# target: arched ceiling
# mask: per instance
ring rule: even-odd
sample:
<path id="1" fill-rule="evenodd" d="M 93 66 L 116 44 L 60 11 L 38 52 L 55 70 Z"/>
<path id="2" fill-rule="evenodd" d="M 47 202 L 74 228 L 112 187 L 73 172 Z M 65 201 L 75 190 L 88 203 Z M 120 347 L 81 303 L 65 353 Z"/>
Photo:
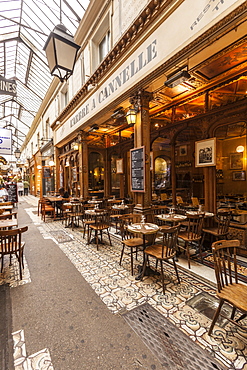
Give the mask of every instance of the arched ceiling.
<path id="1" fill-rule="evenodd" d="M 0 127 L 11 129 L 12 133 L 12 151 L 21 146 L 51 82 L 51 77 L 43 48 L 48 36 L 55 26 L 60 23 L 60 0 L 1 0 L 0 13 L 0 77 L 15 80 L 17 85 L 17 96 L 5 95 L 0 95 Z M 62 22 L 71 34 L 74 35 L 89 3 L 89 0 L 61 0 L 61 16 Z"/>

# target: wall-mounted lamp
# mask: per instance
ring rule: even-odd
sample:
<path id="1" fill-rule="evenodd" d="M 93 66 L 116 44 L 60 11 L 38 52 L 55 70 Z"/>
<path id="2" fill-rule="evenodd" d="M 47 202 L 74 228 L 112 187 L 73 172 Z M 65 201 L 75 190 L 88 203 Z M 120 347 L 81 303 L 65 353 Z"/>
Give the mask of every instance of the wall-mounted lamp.
<path id="1" fill-rule="evenodd" d="M 184 70 L 183 71 L 179 71 L 179 72 L 169 77 L 164 83 L 164 85 L 170 88 L 172 88 L 188 80 L 191 76 L 188 72 L 189 71 Z"/>
<path id="2" fill-rule="evenodd" d="M 131 125 L 131 124 L 135 124 L 136 122 L 137 111 L 135 109 L 131 108 L 129 108 L 129 110 L 127 112 L 125 116 L 128 124 Z"/>
<path id="3" fill-rule="evenodd" d="M 68 33 L 67 29 L 62 23 L 61 0 L 60 1 L 60 24 L 55 27 L 53 31 L 49 35 L 44 47 L 44 50 L 46 54 L 50 71 L 52 76 L 57 76 L 60 80 L 62 82 L 68 79 L 73 73 L 75 63 L 78 50 L 80 49 L 80 46 L 75 43 L 72 35 Z"/>
<path id="4" fill-rule="evenodd" d="M 55 162 L 52 160 L 49 161 L 49 166 L 52 167 L 56 166 L 55 165 Z"/>
<path id="5" fill-rule="evenodd" d="M 78 150 L 79 148 L 79 144 L 76 142 L 74 142 L 73 145 L 72 145 L 74 150 Z"/>
<path id="6" fill-rule="evenodd" d="M 41 165 L 37 165 L 37 169 L 40 170 L 42 169 L 42 166 Z"/>
<path id="7" fill-rule="evenodd" d="M 241 145 L 237 146 L 236 151 L 236 152 L 240 153 L 244 152 L 244 146 Z"/>

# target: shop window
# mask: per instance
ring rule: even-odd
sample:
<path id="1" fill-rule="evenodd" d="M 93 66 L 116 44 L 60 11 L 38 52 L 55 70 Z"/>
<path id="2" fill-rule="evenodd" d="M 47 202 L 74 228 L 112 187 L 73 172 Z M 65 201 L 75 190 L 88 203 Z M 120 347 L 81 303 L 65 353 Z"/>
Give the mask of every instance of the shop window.
<path id="1" fill-rule="evenodd" d="M 155 172 L 154 174 L 154 178 L 155 190 L 164 190 L 170 186 L 170 164 L 167 159 L 165 159 L 162 157 L 158 157 L 155 159 L 154 168 Z"/>
<path id="2" fill-rule="evenodd" d="M 104 188 L 104 164 L 103 157 L 100 153 L 96 152 L 91 152 L 89 156 L 89 191 L 102 191 Z"/>
<path id="3" fill-rule="evenodd" d="M 219 127 L 215 132 L 215 135 L 217 139 L 217 149 L 216 172 L 217 196 L 218 206 L 225 208 L 226 207 L 236 210 L 234 212 L 233 221 L 240 223 L 247 223 L 247 217 L 243 215 L 247 210 L 247 183 L 246 176 L 247 164 L 246 166 L 247 158 L 247 150 L 246 152 L 247 144 L 247 126 L 246 122 L 240 122 Z"/>
<path id="4" fill-rule="evenodd" d="M 114 153 L 111 157 L 111 193 L 116 196 L 118 197 L 120 193 L 120 176 L 117 172 L 117 167 L 116 162 L 119 157 L 115 154 Z"/>
<path id="5" fill-rule="evenodd" d="M 103 60 L 110 50 L 110 32 L 108 31 L 99 44 L 99 62 L 101 62 Z"/>
<path id="6" fill-rule="evenodd" d="M 108 53 L 110 51 L 111 43 L 110 38 L 111 40 L 110 25 L 110 13 L 108 12 L 98 27 L 92 38 L 91 47 L 91 52 L 92 70 L 95 70 Z"/>

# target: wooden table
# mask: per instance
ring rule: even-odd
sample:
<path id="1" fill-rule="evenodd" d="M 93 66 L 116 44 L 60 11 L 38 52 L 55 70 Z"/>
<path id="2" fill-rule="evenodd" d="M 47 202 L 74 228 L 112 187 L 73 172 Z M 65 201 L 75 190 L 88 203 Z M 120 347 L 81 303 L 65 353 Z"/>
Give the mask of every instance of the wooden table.
<path id="1" fill-rule="evenodd" d="M 10 219 L 12 220 L 6 219 L 8 220 L 0 220 L 0 229 L 11 229 L 9 228 L 17 227 L 18 225 L 17 219 Z"/>
<path id="2" fill-rule="evenodd" d="M 0 210 L 2 210 L 12 212 L 13 208 L 13 205 L 9 205 L 3 206 L 0 205 Z"/>
<path id="3" fill-rule="evenodd" d="M 186 215 L 182 215 L 173 213 L 171 214 L 163 214 L 155 216 L 158 218 L 158 219 L 163 221 L 173 223 L 171 224 L 175 225 L 180 222 L 185 221 L 187 217 Z"/>
<path id="4" fill-rule="evenodd" d="M 134 223 L 132 224 L 127 226 L 128 230 L 133 233 L 141 233 L 143 236 L 143 250 L 145 250 L 146 246 L 146 236 L 149 235 L 155 234 L 158 232 L 159 228 L 159 226 L 155 224 L 151 223 Z M 143 267 L 143 263 L 142 266 L 140 268 L 138 276 L 136 276 L 136 280 L 140 280 L 142 276 Z M 149 275 L 154 274 L 154 270 L 153 272 L 150 268 L 149 270 Z M 144 264 L 144 259 L 143 262 Z"/>

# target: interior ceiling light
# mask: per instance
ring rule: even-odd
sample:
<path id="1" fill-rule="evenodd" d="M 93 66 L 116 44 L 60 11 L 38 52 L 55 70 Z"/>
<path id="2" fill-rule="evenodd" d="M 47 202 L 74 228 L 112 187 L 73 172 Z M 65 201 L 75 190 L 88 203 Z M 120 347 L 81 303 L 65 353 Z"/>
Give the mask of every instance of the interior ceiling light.
<path id="1" fill-rule="evenodd" d="M 99 126 L 96 124 L 92 125 L 89 129 L 88 132 L 91 132 L 99 130 Z"/>
<path id="2" fill-rule="evenodd" d="M 173 88 L 178 85 L 188 80 L 191 76 L 186 70 L 182 70 L 184 71 L 179 71 L 179 72 L 169 77 L 164 83 L 164 85 L 170 88 Z"/>
<path id="3" fill-rule="evenodd" d="M 241 145 L 237 146 L 236 151 L 236 152 L 240 153 L 244 152 L 244 146 Z"/>
<path id="4" fill-rule="evenodd" d="M 117 119 L 121 118 L 125 116 L 125 111 L 124 113 L 123 107 L 119 107 L 118 109 L 114 110 L 113 115 L 112 113 L 111 118 L 116 119 Z"/>

